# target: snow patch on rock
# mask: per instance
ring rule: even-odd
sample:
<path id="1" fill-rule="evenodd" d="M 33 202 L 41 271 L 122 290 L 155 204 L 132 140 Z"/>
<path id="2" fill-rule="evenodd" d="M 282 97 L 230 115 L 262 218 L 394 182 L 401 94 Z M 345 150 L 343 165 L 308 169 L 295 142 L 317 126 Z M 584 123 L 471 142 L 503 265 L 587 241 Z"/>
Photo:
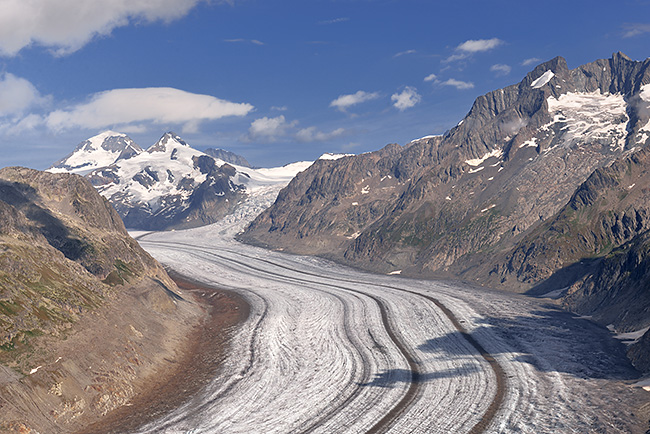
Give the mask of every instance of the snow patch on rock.
<path id="1" fill-rule="evenodd" d="M 531 87 L 535 89 L 536 89 L 540 88 L 546 84 L 553 78 L 555 74 L 550 70 L 548 70 L 538 78 L 531 83 Z"/>

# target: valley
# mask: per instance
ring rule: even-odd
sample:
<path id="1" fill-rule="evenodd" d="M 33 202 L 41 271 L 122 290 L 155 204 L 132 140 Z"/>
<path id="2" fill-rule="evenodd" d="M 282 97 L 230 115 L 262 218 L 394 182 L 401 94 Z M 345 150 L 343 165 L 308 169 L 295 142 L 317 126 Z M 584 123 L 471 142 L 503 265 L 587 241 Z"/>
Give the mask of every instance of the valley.
<path id="1" fill-rule="evenodd" d="M 140 239 L 141 244 L 161 262 L 204 283 L 238 292 L 248 300 L 252 313 L 235 335 L 221 374 L 183 406 L 137 432 L 295 432 L 531 432 L 645 432 L 645 423 L 638 417 L 649 410 L 642 407 L 646 392 L 630 386 L 639 376 L 626 359 L 623 346 L 613 341 L 607 329 L 563 311 L 549 299 L 534 299 L 448 282 L 424 281 L 363 273 L 317 258 L 284 254 L 239 244 L 213 226 L 189 230 L 146 235 Z M 471 341 L 478 343 L 498 363 L 505 381 L 502 387 L 493 367 Z M 441 306 L 449 310 L 466 331 L 460 332 Z M 486 419 L 495 398 L 498 404 Z"/>

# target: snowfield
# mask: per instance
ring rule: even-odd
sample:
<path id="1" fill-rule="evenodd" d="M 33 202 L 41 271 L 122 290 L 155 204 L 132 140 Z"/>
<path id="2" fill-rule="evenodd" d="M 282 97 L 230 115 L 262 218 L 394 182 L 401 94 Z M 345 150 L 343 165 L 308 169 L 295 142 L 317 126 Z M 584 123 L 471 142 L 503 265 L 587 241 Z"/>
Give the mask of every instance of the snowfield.
<path id="1" fill-rule="evenodd" d="M 141 235 L 140 244 L 157 259 L 178 272 L 214 286 L 236 291 L 250 301 L 251 315 L 234 334 L 230 353 L 210 384 L 201 393 L 169 415 L 140 429 L 142 433 L 468 433 L 643 432 L 633 416 L 636 393 L 646 393 L 621 382 L 637 378 L 623 356 L 623 346 L 604 328 L 553 307 L 548 300 L 540 300 L 447 282 L 412 280 L 393 275 L 371 275 L 317 258 L 291 255 L 240 244 L 233 236 L 274 197 L 270 190 L 263 195 L 251 195 L 237 216 L 213 225 L 190 230 Z"/>

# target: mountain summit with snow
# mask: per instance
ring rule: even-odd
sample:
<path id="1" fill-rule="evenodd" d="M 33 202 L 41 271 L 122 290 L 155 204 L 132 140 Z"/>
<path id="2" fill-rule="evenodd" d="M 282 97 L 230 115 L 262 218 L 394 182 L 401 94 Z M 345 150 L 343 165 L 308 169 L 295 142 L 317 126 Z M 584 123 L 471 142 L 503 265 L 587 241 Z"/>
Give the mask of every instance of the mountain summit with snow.
<path id="1" fill-rule="evenodd" d="M 311 162 L 296 163 L 275 169 L 255 169 L 234 165 L 208 155 L 193 148 L 179 136 L 172 132 L 165 133 L 156 143 L 144 151 L 124 134 L 107 131 L 82 142 L 70 155 L 51 166 L 49 172 L 69 172 L 84 175 L 88 178 L 101 195 L 110 201 L 128 228 L 147 230 L 160 230 L 193 227 L 215 222 L 233 211 L 241 201 L 250 199 L 251 195 L 262 195 L 267 206 L 270 193 L 273 201 L 280 187 L 286 185 L 295 174 L 309 166 Z"/>
<path id="2" fill-rule="evenodd" d="M 80 143 L 70 154 L 53 164 L 48 170 L 51 172 L 66 172 L 84 175 L 96 169 L 110 165 L 119 161 L 128 159 L 139 154 L 144 151 L 132 139 L 125 134 L 109 131 L 105 131 Z"/>

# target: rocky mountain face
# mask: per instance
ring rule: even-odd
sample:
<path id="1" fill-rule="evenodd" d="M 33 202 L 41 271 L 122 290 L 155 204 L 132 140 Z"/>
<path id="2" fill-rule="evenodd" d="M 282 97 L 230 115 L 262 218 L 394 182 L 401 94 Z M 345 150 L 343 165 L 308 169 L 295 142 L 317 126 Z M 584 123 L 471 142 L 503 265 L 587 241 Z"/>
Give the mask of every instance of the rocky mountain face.
<path id="1" fill-rule="evenodd" d="M 584 204 L 608 175 L 603 170 L 639 160 L 638 174 L 647 168 L 642 150 L 650 138 L 650 59 L 639 63 L 618 52 L 609 59 L 602 59 L 571 70 L 560 56 L 536 67 L 519 83 L 479 97 L 463 120 L 443 136 L 421 138 L 403 147 L 394 144 L 374 153 L 331 161 L 320 161 L 295 178 L 278 197 L 274 205 L 259 216 L 241 237 L 245 241 L 301 253 L 321 255 L 378 272 L 400 271 L 409 275 L 463 278 L 523 291 L 535 288 L 537 292 L 571 286 L 563 298 L 571 308 L 596 303 L 598 291 L 585 289 L 591 285 L 608 292 L 604 281 L 597 283 L 598 270 L 619 265 L 624 280 L 625 269 L 644 255 L 641 235 L 646 228 L 645 205 L 638 203 L 644 180 L 627 190 L 635 182 L 633 174 L 618 187 L 602 184 L 614 189 L 587 209 Z M 637 314 L 635 321 L 617 321 L 623 329 L 650 325 L 650 315 Z M 630 303 L 630 297 L 621 297 L 619 311 Z M 622 252 L 636 257 L 623 259 Z M 628 198 L 614 201 L 626 192 Z"/>
<path id="2" fill-rule="evenodd" d="M 88 181 L 78 175 L 46 173 L 22 168 L 0 169 L 0 409 L 0 430 L 36 429 L 41 432 L 68 432 L 79 420 L 87 421 L 125 403 L 134 393 L 134 380 L 152 368 L 155 353 L 168 354 L 162 330 L 180 326 L 192 317 L 198 318 L 199 312 L 175 304 L 176 286 L 159 264 L 144 251 L 127 233 L 118 215 L 108 202 L 98 194 Z M 147 343 L 135 353 L 128 354 L 132 335 L 128 324 L 150 332 Z"/>
<path id="3" fill-rule="evenodd" d="M 208 148 L 203 151 L 206 155 L 208 155 L 218 160 L 221 160 L 234 165 L 250 168 L 251 166 L 249 162 L 243 157 L 239 155 L 229 151 L 217 148 Z"/>
<path id="4" fill-rule="evenodd" d="M 111 202 L 128 228 L 148 230 L 158 230 L 193 227 L 214 222 L 230 211 L 245 191 L 243 185 L 232 182 L 237 172 L 235 168 L 221 160 L 217 160 L 192 148 L 178 136 L 170 132 L 163 135 L 159 141 L 145 151 L 138 147 L 126 136 L 118 133 L 106 132 L 83 142 L 72 154 L 50 168 L 50 172 L 78 172 L 82 168 L 85 175 L 103 196 Z M 105 158 L 106 148 L 111 148 L 111 158 Z M 91 166 L 95 170 L 85 170 Z"/>
<path id="5" fill-rule="evenodd" d="M 173 133 L 166 133 L 158 142 L 143 152 L 128 160 L 118 162 L 91 172 L 87 176 L 100 193 L 110 201 L 119 213 L 127 227 L 148 230 L 159 230 L 197 226 L 214 222 L 227 213 L 243 193 L 243 186 L 235 184 L 232 180 L 236 172 L 235 168 L 221 161 L 217 164 L 216 160 L 192 148 L 178 136 Z"/>

